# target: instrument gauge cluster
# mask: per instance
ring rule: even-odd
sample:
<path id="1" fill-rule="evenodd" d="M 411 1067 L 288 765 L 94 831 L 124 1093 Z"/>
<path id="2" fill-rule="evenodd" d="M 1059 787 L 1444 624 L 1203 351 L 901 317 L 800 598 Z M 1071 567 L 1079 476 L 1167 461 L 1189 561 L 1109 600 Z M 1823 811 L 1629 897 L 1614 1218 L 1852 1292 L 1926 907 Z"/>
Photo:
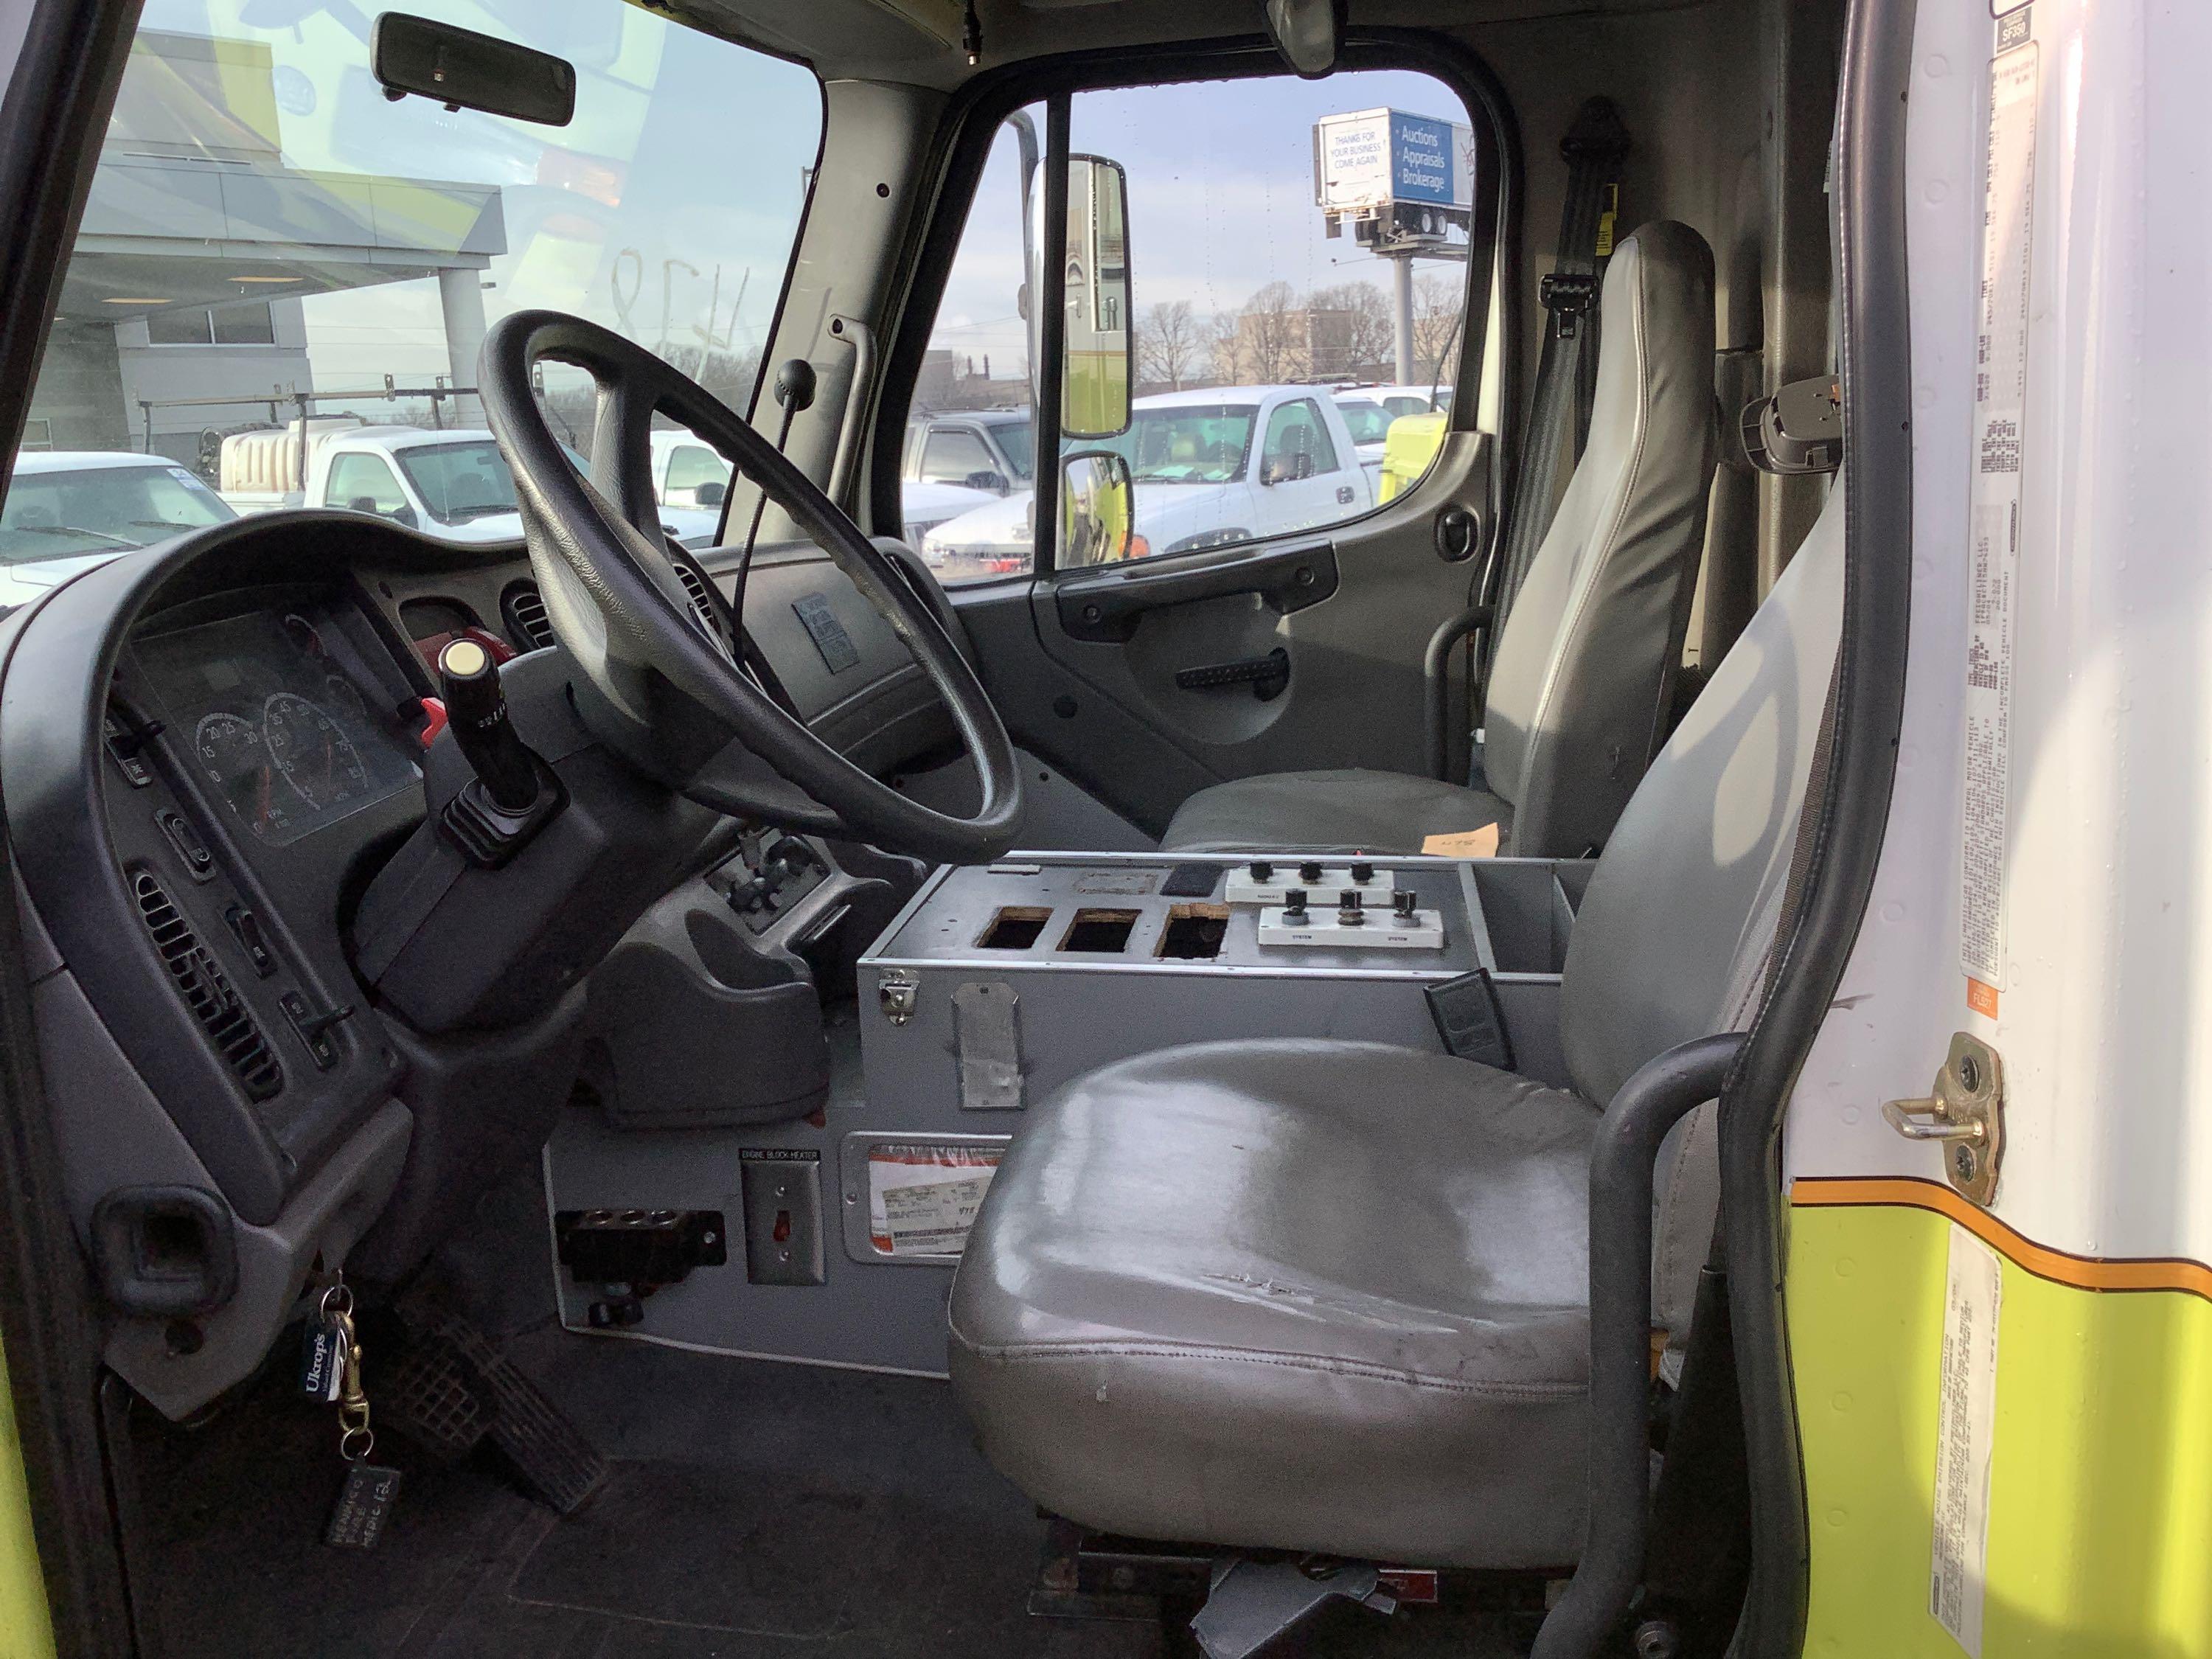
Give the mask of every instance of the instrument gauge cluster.
<path id="1" fill-rule="evenodd" d="M 280 847 L 414 783 L 420 775 L 396 706 L 380 713 L 392 700 L 375 689 L 376 677 L 337 606 L 313 605 L 255 612 L 138 639 L 137 654 L 169 714 L 191 732 L 189 758 L 202 779 L 259 841 Z"/>

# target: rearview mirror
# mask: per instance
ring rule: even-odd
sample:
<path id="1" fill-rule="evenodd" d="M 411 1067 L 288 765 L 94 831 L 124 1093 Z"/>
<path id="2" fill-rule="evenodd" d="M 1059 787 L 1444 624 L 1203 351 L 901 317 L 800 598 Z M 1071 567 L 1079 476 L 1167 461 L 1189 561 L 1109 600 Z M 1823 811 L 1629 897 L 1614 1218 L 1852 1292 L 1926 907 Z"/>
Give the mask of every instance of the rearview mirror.
<path id="1" fill-rule="evenodd" d="M 1324 77 L 1334 70 L 1345 31 L 1346 11 L 1346 0 L 1262 0 L 1263 22 L 1268 39 L 1291 69 L 1302 77 L 1311 79 Z"/>
<path id="2" fill-rule="evenodd" d="M 491 36 L 401 12 L 386 12 L 376 18 L 371 35 L 371 70 L 388 98 L 396 100 L 410 93 L 426 97 L 453 109 L 465 108 L 550 126 L 567 126 L 574 114 L 576 77 L 574 67 L 564 59 Z"/>
<path id="3" fill-rule="evenodd" d="M 1129 324 L 1130 276 L 1126 178 L 1119 163 L 1097 156 L 1074 154 L 1068 158 L 1061 433 L 1068 440 L 1117 437 L 1131 425 L 1133 341 Z M 1044 191 L 1031 192 L 1032 232 L 1029 243 L 1032 258 L 1041 259 L 1046 242 L 1041 230 Z M 1024 294 L 1046 293 L 1033 274 Z M 1030 319 L 1033 342 L 1038 332 L 1038 319 Z"/>
<path id="4" fill-rule="evenodd" d="M 1133 489 L 1128 465 L 1122 456 L 1108 451 L 1085 451 L 1067 456 L 1062 463 L 1061 524 L 1059 563 L 1063 568 L 1119 562 L 1130 555 L 1133 542 Z"/>

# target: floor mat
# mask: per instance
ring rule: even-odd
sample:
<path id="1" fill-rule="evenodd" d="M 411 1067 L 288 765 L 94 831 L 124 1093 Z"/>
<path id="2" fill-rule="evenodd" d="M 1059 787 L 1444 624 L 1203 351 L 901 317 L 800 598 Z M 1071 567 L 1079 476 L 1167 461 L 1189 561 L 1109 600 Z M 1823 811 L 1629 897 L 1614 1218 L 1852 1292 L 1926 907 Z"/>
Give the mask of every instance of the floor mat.
<path id="1" fill-rule="evenodd" d="M 944 1382 L 709 1357 L 552 1330 L 525 1335 L 507 1350 L 617 1465 L 605 1488 L 565 1520 L 516 1493 L 492 1456 L 442 1468 L 394 1440 L 377 1450 L 407 1473 L 386 1536 L 368 1553 L 330 1551 L 319 1540 L 340 1474 L 332 1419 L 276 1377 L 207 1427 L 189 1432 L 139 1416 L 141 1485 L 158 1576 L 154 1597 L 168 1659 L 1162 1659 L 1167 1644 L 1152 1626 L 1030 1619 L 1024 1609 L 1045 1529 L 1026 1501 L 982 1461 Z M 1373 1654 L 1498 1659 L 1525 1650 L 1495 1618 L 1439 1612 L 1386 1621 L 1346 1608 L 1304 1644 L 1311 1659 Z"/>

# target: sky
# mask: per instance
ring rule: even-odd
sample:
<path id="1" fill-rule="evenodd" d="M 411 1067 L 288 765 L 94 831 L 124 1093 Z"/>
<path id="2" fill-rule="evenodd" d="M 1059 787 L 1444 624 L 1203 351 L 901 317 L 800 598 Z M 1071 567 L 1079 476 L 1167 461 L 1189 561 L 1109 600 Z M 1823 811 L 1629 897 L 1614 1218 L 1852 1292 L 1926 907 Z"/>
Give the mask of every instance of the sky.
<path id="1" fill-rule="evenodd" d="M 271 55 L 284 161 L 302 168 L 498 185 L 509 246 L 484 275 L 488 318 L 532 305 L 580 313 L 648 343 L 759 348 L 771 322 L 820 137 L 821 91 L 805 69 L 699 34 L 618 0 L 441 0 L 421 11 L 567 58 L 579 69 L 576 118 L 561 130 L 443 110 L 419 98 L 386 103 L 367 72 L 368 38 L 376 0 L 149 0 L 142 27 L 264 42 Z M 1202 315 L 1237 309 L 1255 289 L 1282 279 L 1301 292 L 1361 277 L 1387 287 L 1388 270 L 1350 240 L 1327 240 L 1313 197 L 1311 127 L 1324 114 L 1388 106 L 1465 122 L 1456 95 L 1427 76 L 1400 72 L 1357 72 L 1311 82 L 1285 77 L 1082 94 L 1073 102 L 1074 148 L 1120 161 L 1130 179 L 1134 304 L 1186 300 Z M 1025 330 L 1015 311 L 1022 259 L 1015 149 L 1008 133 L 994 150 L 939 319 L 937 340 L 1012 379 L 1024 373 Z M 447 366 L 435 282 L 424 279 L 309 298 L 304 303 L 317 387 L 331 391 L 441 373 Z"/>

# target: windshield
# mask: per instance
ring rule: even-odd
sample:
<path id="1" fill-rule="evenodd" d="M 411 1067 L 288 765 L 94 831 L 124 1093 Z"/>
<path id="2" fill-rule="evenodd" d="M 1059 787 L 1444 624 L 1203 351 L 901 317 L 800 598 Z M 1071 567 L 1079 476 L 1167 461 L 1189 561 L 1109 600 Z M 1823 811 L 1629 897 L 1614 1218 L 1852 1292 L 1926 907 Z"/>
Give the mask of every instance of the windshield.
<path id="1" fill-rule="evenodd" d="M 0 561 L 19 563 L 143 547 L 180 532 L 233 519 L 237 515 L 200 481 L 184 469 L 135 465 L 50 471 L 32 471 L 28 458 L 19 468 L 0 513 Z"/>
<path id="2" fill-rule="evenodd" d="M 1380 405 L 1363 400 L 1337 399 L 1337 406 L 1343 416 L 1355 445 L 1384 441 L 1387 437 L 1392 416 Z"/>
<path id="3" fill-rule="evenodd" d="M 1085 441 L 1077 447 L 1114 450 L 1129 462 L 1133 479 L 1138 482 L 1203 484 L 1232 482 L 1243 477 L 1258 409 L 1249 404 L 1194 404 L 1135 410 L 1131 430 L 1116 438 L 1097 442 Z"/>
<path id="4" fill-rule="evenodd" d="M 433 534 L 515 507 L 512 478 L 487 443 L 475 380 L 484 332 L 507 313 L 541 307 L 579 315 L 641 343 L 742 413 L 750 406 L 820 149 L 822 84 L 805 66 L 722 40 L 623 0 L 413 0 L 400 8 L 558 57 L 574 68 L 574 118 L 554 127 L 385 94 L 370 71 L 370 37 L 383 6 L 273 0 L 147 0 L 100 154 L 33 395 L 30 433 L 52 451 L 153 453 L 258 510 L 301 496 L 307 471 L 296 434 L 318 422 L 418 429 L 434 441 L 389 456 L 425 507 L 422 528 Z M 539 392 L 556 434 L 588 450 L 593 398 L 581 371 L 547 363 Z M 39 536 L 48 554 L 70 544 Z"/>
<path id="5" fill-rule="evenodd" d="M 410 447 L 398 452 L 397 458 L 410 485 L 434 517 L 447 524 L 520 510 L 512 475 L 495 446 L 489 441 Z"/>

